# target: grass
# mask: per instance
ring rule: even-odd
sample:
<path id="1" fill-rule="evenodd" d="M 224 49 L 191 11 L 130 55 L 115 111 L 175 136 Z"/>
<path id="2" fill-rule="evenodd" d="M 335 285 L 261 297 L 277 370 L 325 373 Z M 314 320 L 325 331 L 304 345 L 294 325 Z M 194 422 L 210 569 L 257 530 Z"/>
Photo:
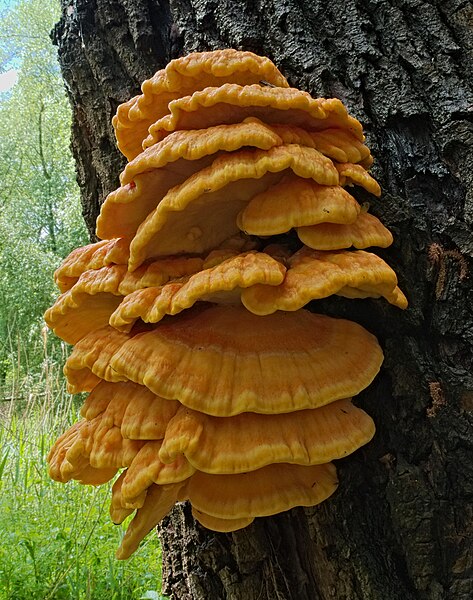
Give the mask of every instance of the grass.
<path id="1" fill-rule="evenodd" d="M 160 599 L 160 574 L 161 570 L 160 547 L 156 534 L 151 534 L 131 559 L 122 562 L 115 559 L 114 554 L 124 533 L 124 528 L 113 525 L 108 516 L 111 484 L 95 488 L 72 482 L 65 485 L 49 480 L 46 467 L 46 455 L 54 440 L 71 424 L 78 419 L 80 403 L 66 393 L 59 366 L 50 363 L 45 358 L 43 372 L 31 381 L 14 380 L 0 398 L 0 600 L 119 600 Z"/>

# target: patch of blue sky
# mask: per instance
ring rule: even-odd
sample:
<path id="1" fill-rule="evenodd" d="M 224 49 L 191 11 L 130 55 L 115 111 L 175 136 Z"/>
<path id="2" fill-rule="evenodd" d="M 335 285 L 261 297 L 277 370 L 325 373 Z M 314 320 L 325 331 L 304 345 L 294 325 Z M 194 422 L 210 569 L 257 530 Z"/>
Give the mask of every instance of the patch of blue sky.
<path id="1" fill-rule="evenodd" d="M 0 0 L 0 54 L 1 58 L 0 71 L 3 73 L 11 69 L 17 69 L 20 65 L 20 59 L 15 55 L 14 48 L 14 44 L 11 44 L 11 34 L 4 26 L 4 20 L 8 13 L 17 6 L 20 0 Z"/>

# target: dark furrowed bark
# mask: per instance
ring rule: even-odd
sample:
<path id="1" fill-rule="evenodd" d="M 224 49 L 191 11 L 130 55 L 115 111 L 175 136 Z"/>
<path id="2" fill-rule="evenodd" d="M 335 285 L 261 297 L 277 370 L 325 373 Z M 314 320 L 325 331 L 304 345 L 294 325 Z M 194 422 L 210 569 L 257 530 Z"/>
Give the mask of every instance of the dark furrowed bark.
<path id="1" fill-rule="evenodd" d="M 257 519 L 251 527 L 233 534 L 214 534 L 195 524 L 186 505 L 179 505 L 160 527 L 164 553 L 164 591 L 175 599 L 289 600 L 468 599 L 473 592 L 473 431 L 473 331 L 471 261 L 473 254 L 473 165 L 472 4 L 458 0 L 350 0 L 327 3 L 316 0 L 262 0 L 258 2 L 195 0 L 148 1 L 78 0 L 73 10 L 63 2 L 63 18 L 54 32 L 74 113 L 73 141 L 87 221 L 92 232 L 100 201 L 116 186 L 118 173 L 124 161 L 116 152 L 110 121 L 118 104 L 139 92 L 139 84 L 171 58 L 190 51 L 230 47 L 241 48 L 269 56 L 293 85 L 317 95 L 339 97 L 363 124 L 375 161 L 372 171 L 385 192 L 380 200 L 355 192 L 395 234 L 395 245 L 379 253 L 395 268 L 411 306 L 404 313 L 378 300 L 351 301 L 336 299 L 312 303 L 310 309 L 353 319 L 377 335 L 385 351 L 385 361 L 379 378 L 355 401 L 376 419 L 377 435 L 367 447 L 339 463 L 340 488 L 332 499 L 313 509 L 297 509 L 273 518 Z"/>
<path id="2" fill-rule="evenodd" d="M 120 2 L 116 0 L 92 0 L 62 3 L 63 15 L 52 34 L 53 40 L 58 46 L 62 72 L 73 111 L 72 150 L 77 162 L 77 175 L 82 194 L 83 214 L 92 239 L 95 239 L 95 221 L 104 197 L 118 186 L 118 176 L 125 164 L 125 158 L 118 152 L 111 122 L 118 105 L 140 92 L 141 82 L 169 61 L 170 42 L 169 38 L 170 16 L 168 4 L 138 0 Z"/>

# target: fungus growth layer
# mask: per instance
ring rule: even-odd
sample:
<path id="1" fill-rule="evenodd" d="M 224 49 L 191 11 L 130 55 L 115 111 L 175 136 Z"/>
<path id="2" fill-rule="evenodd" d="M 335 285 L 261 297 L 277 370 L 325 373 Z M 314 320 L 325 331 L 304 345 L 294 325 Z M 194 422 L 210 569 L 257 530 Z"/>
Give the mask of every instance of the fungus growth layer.
<path id="1" fill-rule="evenodd" d="M 114 479 L 110 515 L 116 524 L 135 513 L 116 556 L 125 559 L 137 549 L 141 540 L 180 501 L 190 501 L 194 517 L 205 527 L 227 533 L 247 526 L 255 519 L 297 507 L 317 505 L 335 492 L 338 482 L 334 461 L 354 452 L 374 436 L 374 421 L 350 401 L 373 381 L 382 363 L 382 351 L 375 337 L 356 323 L 311 313 L 318 300 L 333 295 L 356 299 L 372 297 L 406 309 L 407 303 L 391 267 L 369 248 L 385 248 L 393 242 L 391 232 L 357 200 L 360 191 L 378 196 L 382 192 L 368 170 L 373 160 L 365 144 L 361 124 L 349 114 L 339 99 L 313 99 L 308 93 L 292 88 L 268 58 L 230 49 L 178 58 L 142 84 L 142 93 L 119 107 L 113 122 L 119 148 L 130 161 L 120 177 L 121 186 L 105 199 L 97 223 L 98 242 L 73 251 L 54 274 L 61 294 L 45 316 L 49 328 L 74 347 L 64 369 L 70 393 L 87 392 L 80 419 L 56 441 L 48 457 L 51 478 L 98 486 Z"/>

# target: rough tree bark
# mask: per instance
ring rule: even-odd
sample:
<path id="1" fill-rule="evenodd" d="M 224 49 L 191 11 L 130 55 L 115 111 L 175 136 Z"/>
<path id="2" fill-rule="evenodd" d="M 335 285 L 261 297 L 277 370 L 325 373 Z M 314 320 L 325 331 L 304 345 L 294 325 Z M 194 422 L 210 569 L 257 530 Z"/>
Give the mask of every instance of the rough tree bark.
<path id="1" fill-rule="evenodd" d="M 116 185 L 124 161 L 116 150 L 110 121 L 118 104 L 136 94 L 142 81 L 173 58 L 189 51 L 233 47 L 268 55 L 295 86 L 317 95 L 340 97 L 363 124 L 376 161 L 373 170 L 385 191 L 380 201 L 369 199 L 373 210 L 396 235 L 395 246 L 381 253 L 396 270 L 411 307 L 404 313 L 377 300 L 315 302 L 312 309 L 349 317 L 375 332 L 386 352 L 381 376 L 357 401 L 375 418 L 378 432 L 370 445 L 338 464 L 341 485 L 334 498 L 313 509 L 296 509 L 277 517 L 257 520 L 251 527 L 233 534 L 213 534 L 194 524 L 187 506 L 179 506 L 160 528 L 164 554 L 164 592 L 175 599 L 290 600 L 470 599 L 473 594 L 473 371 L 473 326 L 471 260 L 473 253 L 473 176 L 472 5 L 464 0 L 303 0 L 62 0 L 63 16 L 53 33 L 74 114 L 73 143 L 86 220 L 92 235 L 99 204 Z"/>

